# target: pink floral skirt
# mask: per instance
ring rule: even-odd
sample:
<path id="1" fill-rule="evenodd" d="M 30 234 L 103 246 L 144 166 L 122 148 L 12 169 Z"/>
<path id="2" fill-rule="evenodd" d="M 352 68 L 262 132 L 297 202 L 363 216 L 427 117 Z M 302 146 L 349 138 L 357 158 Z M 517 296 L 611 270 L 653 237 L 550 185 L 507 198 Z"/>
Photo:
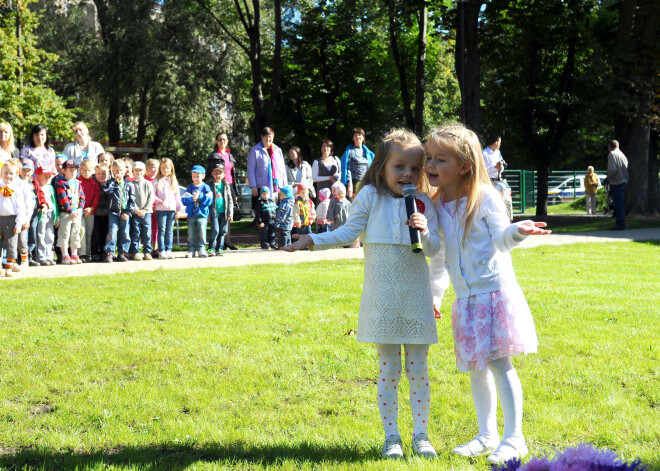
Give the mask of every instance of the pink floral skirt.
<path id="1" fill-rule="evenodd" d="M 452 326 L 456 361 L 459 371 L 481 370 L 487 367 L 489 361 L 522 353 L 537 353 L 538 342 L 533 319 L 527 303 L 520 288 L 517 284 L 501 290 L 456 299 L 452 307 Z"/>

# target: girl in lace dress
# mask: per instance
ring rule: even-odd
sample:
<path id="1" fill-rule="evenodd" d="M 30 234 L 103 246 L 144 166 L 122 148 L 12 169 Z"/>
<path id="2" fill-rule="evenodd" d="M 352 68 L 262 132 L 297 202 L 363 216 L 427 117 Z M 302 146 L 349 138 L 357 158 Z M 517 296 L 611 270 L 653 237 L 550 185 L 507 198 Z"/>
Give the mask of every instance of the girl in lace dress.
<path id="1" fill-rule="evenodd" d="M 548 234 L 544 224 L 527 221 L 510 225 L 502 199 L 490 183 L 477 136 L 462 125 L 452 125 L 431 131 L 426 142 L 426 172 L 431 186 L 439 188 L 433 197 L 441 236 L 444 236 L 445 255 L 431 259 L 431 275 L 434 290 L 438 278 L 442 277 L 446 268 L 457 296 L 452 308 L 452 325 L 456 360 L 459 371 L 470 372 L 471 386 L 480 432 L 470 441 L 455 448 L 454 453 L 471 457 L 489 453 L 488 461 L 495 463 L 526 455 L 527 449 L 522 432 L 522 387 L 511 361 L 513 355 L 536 352 L 538 343 L 529 307 L 516 280 L 509 252 L 529 234 Z M 504 435 L 500 443 L 496 423 L 496 415 L 498 392 L 504 416 Z"/>
<path id="2" fill-rule="evenodd" d="M 360 235 L 364 246 L 365 276 L 359 314 L 357 341 L 375 343 L 379 362 L 378 405 L 386 437 L 382 455 L 387 458 L 399 458 L 403 456 L 401 439 L 397 423 L 398 411 L 398 385 L 404 364 L 410 387 L 410 398 L 414 424 L 412 447 L 414 452 L 426 457 L 435 458 L 436 454 L 427 437 L 430 397 L 427 357 L 430 344 L 438 343 L 426 256 L 432 256 L 442 248 L 437 231 L 437 217 L 430 198 L 424 192 L 429 188 L 424 171 L 424 152 L 420 142 L 414 134 L 401 130 L 393 130 L 383 140 L 354 200 L 346 223 L 335 231 L 310 235 L 300 235 L 295 243 L 283 249 L 291 252 L 308 247 L 318 250 L 348 245 Z M 419 190 L 416 199 L 418 212 L 408 219 L 402 192 L 403 185 L 414 184 Z M 423 252 L 417 253 L 412 252 L 408 225 L 420 230 Z M 402 343 L 405 349 L 403 359 L 401 351 Z"/>

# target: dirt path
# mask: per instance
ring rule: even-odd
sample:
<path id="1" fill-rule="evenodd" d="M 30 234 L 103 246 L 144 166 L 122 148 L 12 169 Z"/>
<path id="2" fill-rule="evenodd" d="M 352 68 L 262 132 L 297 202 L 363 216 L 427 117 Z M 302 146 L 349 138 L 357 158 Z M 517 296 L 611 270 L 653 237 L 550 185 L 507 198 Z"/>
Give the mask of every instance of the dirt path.
<path id="1" fill-rule="evenodd" d="M 175 252 L 175 260 L 136 261 L 105 263 L 91 263 L 69 266 L 31 267 L 11 278 L 0 277 L 0 282 L 26 278 L 45 278 L 76 277 L 120 273 L 131 273 L 141 271 L 147 271 L 217 267 L 229 267 L 275 263 L 290 264 L 336 259 L 363 259 L 363 249 L 345 249 L 341 248 L 327 251 L 302 251 L 294 253 L 273 250 L 247 249 L 226 252 L 224 256 L 201 259 L 197 258 L 188 259 L 184 258 L 185 252 Z M 636 229 L 617 232 L 611 231 L 554 234 L 542 237 L 529 237 L 522 243 L 522 249 L 544 245 L 559 245 L 579 243 L 594 243 L 649 240 L 660 240 L 660 228 L 652 229 Z"/>

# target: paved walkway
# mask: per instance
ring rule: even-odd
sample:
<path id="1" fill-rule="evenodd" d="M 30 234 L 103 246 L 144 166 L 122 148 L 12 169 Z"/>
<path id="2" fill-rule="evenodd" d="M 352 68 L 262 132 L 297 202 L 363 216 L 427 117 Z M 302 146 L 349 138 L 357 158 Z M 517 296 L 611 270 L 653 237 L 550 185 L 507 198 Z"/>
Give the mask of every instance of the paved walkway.
<path id="1" fill-rule="evenodd" d="M 81 265 L 66 266 L 32 267 L 12 278 L 0 277 L 0 282 L 28 278 L 47 278 L 76 277 L 120 273 L 131 273 L 141 271 L 147 271 L 217 267 L 230 267 L 273 263 L 292 264 L 332 259 L 363 259 L 363 249 L 347 249 L 341 248 L 327 251 L 302 251 L 291 253 L 281 251 L 254 249 L 244 249 L 236 251 L 227 251 L 223 257 L 185 259 L 184 252 L 175 253 L 176 258 L 172 260 L 137 261 L 104 263 L 89 263 Z M 522 248 L 534 247 L 544 245 L 559 245 L 579 243 L 594 243 L 649 240 L 660 240 L 660 228 L 652 229 L 636 229 L 617 232 L 613 231 L 599 231 L 576 233 L 553 234 L 546 236 L 531 236 L 522 244 Z"/>

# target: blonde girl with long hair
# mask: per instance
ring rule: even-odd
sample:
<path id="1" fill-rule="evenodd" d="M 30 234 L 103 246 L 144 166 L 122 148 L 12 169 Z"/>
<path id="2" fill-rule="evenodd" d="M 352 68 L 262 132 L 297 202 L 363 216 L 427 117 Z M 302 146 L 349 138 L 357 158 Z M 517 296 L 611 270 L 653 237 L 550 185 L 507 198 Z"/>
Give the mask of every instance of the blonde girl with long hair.
<path id="1" fill-rule="evenodd" d="M 156 218 L 158 222 L 158 250 L 160 259 L 174 259 L 172 251 L 173 243 L 173 232 L 174 220 L 178 217 L 177 213 L 182 206 L 178 183 L 172 161 L 168 158 L 161 158 L 157 178 L 153 181 L 155 197 L 155 206 Z"/>
<path id="2" fill-rule="evenodd" d="M 536 352 L 538 343 L 533 320 L 525 298 L 516 280 L 509 251 L 531 234 L 546 234 L 550 232 L 541 228 L 547 224 L 528 221 L 510 224 L 503 201 L 490 182 L 476 134 L 459 123 L 431 130 L 425 143 L 426 157 L 425 169 L 431 186 L 437 188 L 433 198 L 438 217 L 439 231 L 445 242 L 445 254 L 431 259 L 432 289 L 437 290 L 436 281 L 444 275 L 445 266 L 456 293 L 456 299 L 452 307 L 452 326 L 456 361 L 459 371 L 470 372 L 471 387 L 480 431 L 472 440 L 453 449 L 453 453 L 471 457 L 488 454 L 488 462 L 498 463 L 517 457 L 524 457 L 528 452 L 522 432 L 522 387 L 510 356 Z M 497 431 L 496 418 L 498 393 L 504 416 L 504 432 L 501 442 Z"/>
<path id="3" fill-rule="evenodd" d="M 19 150 L 15 147 L 13 130 L 10 124 L 6 122 L 2 122 L 0 125 L 0 163 L 6 162 L 12 158 L 19 158 Z"/>
<path id="4" fill-rule="evenodd" d="M 403 454 L 401 437 L 398 425 L 398 386 L 404 366 L 410 385 L 410 399 L 413 422 L 412 451 L 429 459 L 437 456 L 427 436 L 430 401 L 430 384 L 427 367 L 428 347 L 438 341 L 426 256 L 432 256 L 441 249 L 441 242 L 437 232 L 437 216 L 427 192 L 428 184 L 424 171 L 424 151 L 420 141 L 414 134 L 404 130 L 393 130 L 383 138 L 373 160 L 362 181 L 345 224 L 331 232 L 309 235 L 299 235 L 297 242 L 283 249 L 290 252 L 310 246 L 317 250 L 349 245 L 360 235 L 364 246 L 365 265 L 363 290 L 359 312 L 357 341 L 374 343 L 379 365 L 379 376 L 377 390 L 378 405 L 385 436 L 382 454 L 384 458 L 401 458 Z M 417 187 L 416 202 L 419 211 L 408 218 L 402 191 L 407 184 Z M 412 251 L 409 227 L 420 230 L 423 251 Z"/>

